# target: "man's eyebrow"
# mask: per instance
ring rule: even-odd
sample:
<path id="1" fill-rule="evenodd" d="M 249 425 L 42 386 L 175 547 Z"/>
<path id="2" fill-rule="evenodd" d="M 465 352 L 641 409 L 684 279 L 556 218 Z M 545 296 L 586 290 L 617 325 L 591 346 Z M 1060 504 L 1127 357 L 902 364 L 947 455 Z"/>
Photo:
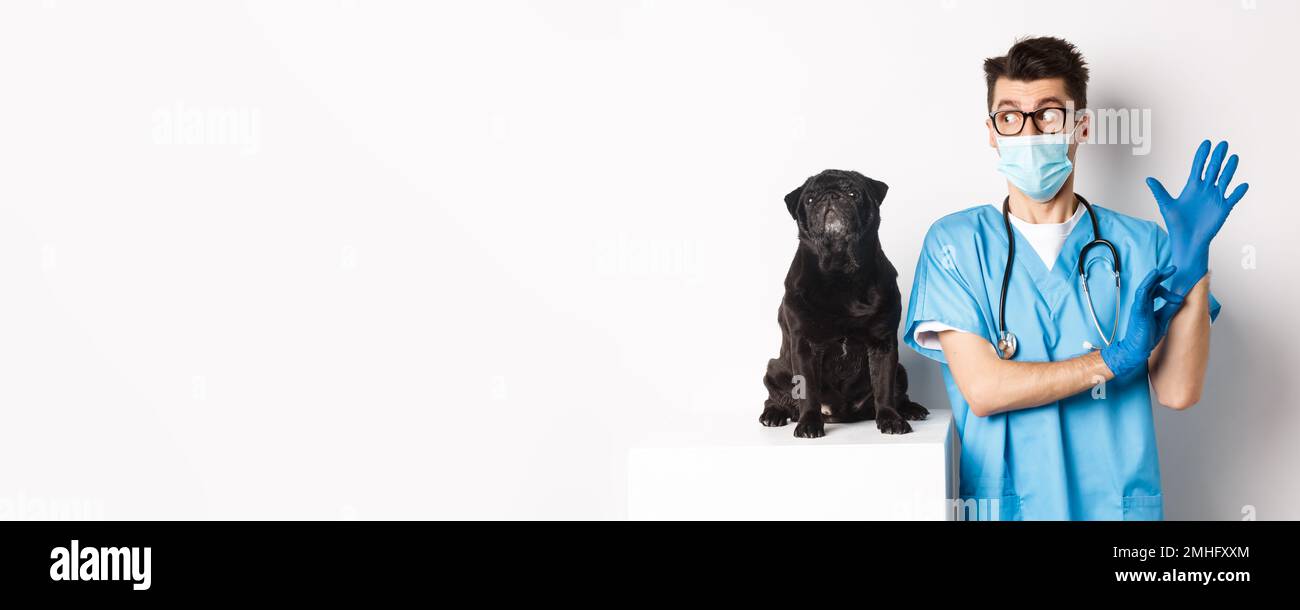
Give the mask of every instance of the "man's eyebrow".
<path id="1" fill-rule="evenodd" d="M 1050 96 L 1036 101 L 1033 107 L 1035 109 L 1039 109 L 1050 106 L 1060 107 L 1064 107 L 1065 103 L 1061 99 L 1054 96 Z M 1003 99 L 996 104 L 995 109 L 1022 109 L 1016 101 Z"/>

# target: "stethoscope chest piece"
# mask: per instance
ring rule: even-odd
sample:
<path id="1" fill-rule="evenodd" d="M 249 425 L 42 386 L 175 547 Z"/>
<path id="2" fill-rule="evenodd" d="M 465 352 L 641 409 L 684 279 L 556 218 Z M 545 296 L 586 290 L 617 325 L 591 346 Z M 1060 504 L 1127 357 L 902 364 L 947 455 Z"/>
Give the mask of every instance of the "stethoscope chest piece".
<path id="1" fill-rule="evenodd" d="M 997 346 L 1000 358 L 1004 360 L 1008 360 L 1014 357 L 1017 347 L 1017 340 L 1015 334 L 1008 331 L 1002 331 L 999 335 Z"/>

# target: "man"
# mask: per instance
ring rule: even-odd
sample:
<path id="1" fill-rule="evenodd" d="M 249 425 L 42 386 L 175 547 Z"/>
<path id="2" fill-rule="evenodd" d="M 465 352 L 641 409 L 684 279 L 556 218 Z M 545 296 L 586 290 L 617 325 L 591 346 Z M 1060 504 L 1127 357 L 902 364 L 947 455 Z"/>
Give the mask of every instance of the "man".
<path id="1" fill-rule="evenodd" d="M 1209 291 L 1208 245 L 1247 186 L 1227 191 L 1238 162 L 1235 154 L 1224 163 L 1226 141 L 1211 151 L 1207 140 L 1198 149 L 1188 182 L 1176 200 L 1155 179 L 1147 179 L 1168 229 L 1088 202 L 1075 193 L 1074 159 L 1091 126 L 1086 109 L 1087 66 L 1074 45 L 1054 37 L 1019 40 L 1005 56 L 986 60 L 989 142 L 999 153 L 998 170 L 1007 178 L 1008 196 L 994 205 L 981 205 L 941 218 L 928 231 L 916 270 L 904 334 L 907 345 L 940 362 L 962 443 L 960 494 L 969 519 L 1163 519 L 1163 498 L 1148 385 L 1163 405 L 1182 410 L 1199 401 L 1208 358 L 1210 326 L 1220 307 Z"/>

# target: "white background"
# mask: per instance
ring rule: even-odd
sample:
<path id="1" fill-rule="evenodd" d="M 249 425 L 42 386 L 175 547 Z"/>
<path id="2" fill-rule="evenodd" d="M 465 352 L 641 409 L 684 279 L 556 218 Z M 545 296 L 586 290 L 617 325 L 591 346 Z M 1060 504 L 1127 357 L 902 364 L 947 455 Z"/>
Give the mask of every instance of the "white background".
<path id="1" fill-rule="evenodd" d="M 1104 145 L 1081 150 L 1076 188 L 1094 202 L 1151 220 L 1159 215 L 1141 179 L 1151 174 L 1179 187 L 1198 141 L 1225 138 L 1243 158 L 1238 177 L 1253 186 L 1214 244 L 1214 290 L 1225 306 L 1216 326 L 1206 395 L 1190 412 L 1157 411 L 1168 518 L 1239 519 L 1248 504 L 1260 519 L 1300 518 L 1297 388 L 1297 221 L 1297 4 L 1289 1 L 1041 2 L 611 2 L 77 2 L 4 2 L 0 18 L 0 518 L 622 518 L 625 514 L 625 450 L 659 427 L 689 427 L 712 414 L 742 414 L 756 426 L 764 395 L 760 375 L 779 342 L 775 314 L 795 235 L 781 196 L 821 168 L 855 169 L 890 184 L 881 237 L 908 294 L 921 237 L 933 219 L 1005 194 L 986 141 L 981 63 L 1025 34 L 1056 34 L 1077 43 L 1092 65 L 1092 106 L 1152 109 L 1152 153 Z M 903 348 L 918 402 L 946 408 L 938 367 Z M 249 130 L 185 131 L 222 115 L 247 118 Z M 1255 249 L 1257 269 L 1242 268 L 1247 247 Z"/>

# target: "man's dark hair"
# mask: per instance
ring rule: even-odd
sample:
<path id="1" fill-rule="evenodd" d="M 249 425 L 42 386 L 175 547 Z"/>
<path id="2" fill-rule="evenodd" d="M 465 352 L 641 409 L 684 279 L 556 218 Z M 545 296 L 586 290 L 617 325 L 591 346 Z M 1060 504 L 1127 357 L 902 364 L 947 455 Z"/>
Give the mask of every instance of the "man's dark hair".
<path id="1" fill-rule="evenodd" d="M 994 101 L 994 86 L 999 77 L 1019 81 L 1028 81 L 1062 77 L 1067 93 L 1074 102 L 1076 109 L 1087 108 L 1086 93 L 1089 71 L 1084 58 L 1074 45 L 1062 39 L 1053 37 L 1020 38 L 1009 50 L 1005 56 L 985 59 L 984 70 L 986 74 L 988 105 L 991 111 Z"/>

